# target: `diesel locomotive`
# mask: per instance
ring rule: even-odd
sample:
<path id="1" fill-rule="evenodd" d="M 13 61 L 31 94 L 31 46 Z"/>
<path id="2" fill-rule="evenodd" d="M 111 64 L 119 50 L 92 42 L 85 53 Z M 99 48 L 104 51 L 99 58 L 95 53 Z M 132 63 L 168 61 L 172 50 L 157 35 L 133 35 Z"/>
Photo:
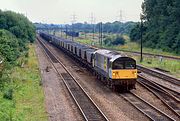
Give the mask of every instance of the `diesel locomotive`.
<path id="1" fill-rule="evenodd" d="M 45 40 L 50 42 L 65 52 L 72 57 L 85 65 L 92 70 L 95 75 L 96 75 L 98 79 L 102 81 L 114 90 L 128 90 L 135 89 L 135 87 L 137 76 L 136 62 L 133 58 L 129 57 L 123 53 L 119 53 L 112 51 L 104 49 L 99 49 L 95 48 L 85 45 L 69 40 L 58 37 L 44 33 L 41 32 L 40 35 Z"/>

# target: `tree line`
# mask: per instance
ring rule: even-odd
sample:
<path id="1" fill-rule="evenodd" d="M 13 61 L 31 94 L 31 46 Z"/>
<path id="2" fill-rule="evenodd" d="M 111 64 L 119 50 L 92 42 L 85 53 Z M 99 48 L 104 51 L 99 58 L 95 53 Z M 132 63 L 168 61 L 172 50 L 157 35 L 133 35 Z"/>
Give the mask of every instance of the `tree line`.
<path id="1" fill-rule="evenodd" d="M 94 24 L 90 24 L 86 22 L 82 23 L 76 23 L 72 25 L 66 24 L 68 25 L 60 25 L 50 24 L 34 23 L 36 27 L 36 29 L 61 29 L 62 26 L 63 30 L 67 29 L 66 28 L 66 26 L 68 30 L 71 31 L 72 29 L 72 27 L 74 31 L 79 32 L 77 31 L 81 32 L 92 33 L 93 31 L 95 32 L 99 32 L 99 27 L 100 23 Z M 124 23 L 117 21 L 111 23 L 110 22 L 104 23 L 103 23 L 102 27 L 103 25 L 103 30 L 101 30 L 105 33 L 117 33 L 126 34 L 130 34 L 131 29 L 136 25 L 136 22 L 128 22 Z"/>
<path id="2" fill-rule="evenodd" d="M 143 32 L 143 45 L 147 47 L 156 48 L 161 48 L 163 51 L 174 52 L 177 54 L 180 54 L 180 0 L 144 0 L 144 1 L 142 5 L 143 16 L 142 14 L 143 24 L 142 30 Z M 141 26 L 139 22 L 132 30 L 130 34 L 130 37 L 132 41 L 134 41 L 139 42 L 140 38 L 140 32 Z"/>

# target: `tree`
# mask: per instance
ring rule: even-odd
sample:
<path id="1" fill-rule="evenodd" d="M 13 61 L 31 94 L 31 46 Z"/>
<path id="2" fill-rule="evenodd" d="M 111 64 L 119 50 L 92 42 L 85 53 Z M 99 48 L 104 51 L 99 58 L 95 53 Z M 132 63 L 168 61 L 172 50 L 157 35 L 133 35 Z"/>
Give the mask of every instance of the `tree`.
<path id="1" fill-rule="evenodd" d="M 0 9 L 0 29 L 5 29 L 9 31 L 14 34 L 17 38 L 24 39 L 29 40 L 27 41 L 33 42 L 35 39 L 35 28 L 33 24 L 33 23 L 30 22 L 24 15 L 20 14 L 10 11 L 1 11 Z"/>
<path id="2" fill-rule="evenodd" d="M 180 41 L 179 37 L 180 29 L 180 1 L 178 0 L 144 0 L 144 2 L 142 5 L 143 17 L 145 22 L 143 23 L 145 27 L 145 30 L 143 36 L 143 45 L 147 47 L 157 48 L 161 48 L 162 50 L 172 52 L 172 51 L 178 54 L 180 54 L 179 48 L 180 46 Z M 131 32 L 130 37 L 132 40 L 133 41 L 137 41 L 139 38 L 139 34 L 138 32 L 139 26 L 135 26 L 135 28 L 133 28 Z"/>

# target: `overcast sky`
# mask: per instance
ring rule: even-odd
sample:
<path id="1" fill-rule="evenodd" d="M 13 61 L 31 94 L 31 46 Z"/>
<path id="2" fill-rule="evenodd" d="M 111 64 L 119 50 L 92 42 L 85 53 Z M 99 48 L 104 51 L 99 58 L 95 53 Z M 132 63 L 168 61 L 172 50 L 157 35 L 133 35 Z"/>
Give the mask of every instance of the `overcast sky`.
<path id="1" fill-rule="evenodd" d="M 84 21 L 90 22 L 91 14 L 92 13 L 94 14 L 96 22 L 100 22 L 101 21 L 106 22 L 110 22 L 115 21 L 120 19 L 120 11 L 122 11 L 122 19 L 125 21 L 139 21 L 139 16 L 141 12 L 141 5 L 143 1 L 144 0 L 0 0 L 0 9 L 5 10 L 13 10 L 13 11 L 25 14 L 31 21 L 36 22 L 42 22 L 59 24 L 70 23 L 72 18 L 72 15 L 75 14 L 77 22 L 86 22 Z"/>

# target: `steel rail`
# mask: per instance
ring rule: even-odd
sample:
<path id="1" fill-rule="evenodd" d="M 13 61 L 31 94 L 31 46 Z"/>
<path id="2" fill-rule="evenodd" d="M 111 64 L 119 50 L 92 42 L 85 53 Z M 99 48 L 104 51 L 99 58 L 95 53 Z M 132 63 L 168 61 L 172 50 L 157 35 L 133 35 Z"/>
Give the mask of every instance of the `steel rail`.
<path id="1" fill-rule="evenodd" d="M 167 91 L 162 87 L 153 82 L 146 78 L 142 76 L 139 76 L 138 82 L 151 92 L 157 97 L 172 111 L 180 118 L 180 105 L 179 107 L 180 102 L 179 99 Z"/>
<path id="2" fill-rule="evenodd" d="M 174 121 L 176 120 L 172 118 L 160 110 L 158 109 L 154 106 L 149 103 L 141 98 L 137 95 L 131 92 L 130 93 L 120 94 L 123 98 L 131 104 L 137 109 L 152 120 L 155 121 Z"/>
<path id="3" fill-rule="evenodd" d="M 180 86 L 180 79 L 178 79 L 164 73 L 162 73 L 158 71 L 153 70 L 145 67 L 141 65 L 137 65 L 137 69 L 143 72 L 151 75 L 159 78 L 169 82 L 176 85 Z"/>

